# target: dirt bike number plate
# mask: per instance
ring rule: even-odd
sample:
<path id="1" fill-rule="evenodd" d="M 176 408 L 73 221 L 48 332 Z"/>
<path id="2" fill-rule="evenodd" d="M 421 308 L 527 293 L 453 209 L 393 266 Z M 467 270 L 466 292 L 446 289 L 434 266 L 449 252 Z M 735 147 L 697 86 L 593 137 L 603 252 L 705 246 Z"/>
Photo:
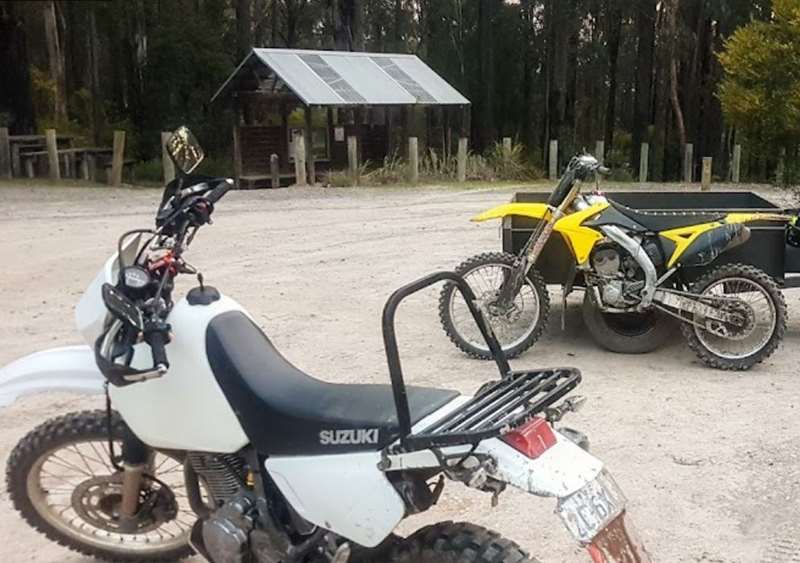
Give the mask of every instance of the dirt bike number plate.
<path id="1" fill-rule="evenodd" d="M 580 543 L 587 544 L 603 529 L 625 509 L 625 498 L 622 492 L 608 472 L 603 470 L 595 479 L 571 495 L 560 499 L 556 510 L 567 528 Z"/>

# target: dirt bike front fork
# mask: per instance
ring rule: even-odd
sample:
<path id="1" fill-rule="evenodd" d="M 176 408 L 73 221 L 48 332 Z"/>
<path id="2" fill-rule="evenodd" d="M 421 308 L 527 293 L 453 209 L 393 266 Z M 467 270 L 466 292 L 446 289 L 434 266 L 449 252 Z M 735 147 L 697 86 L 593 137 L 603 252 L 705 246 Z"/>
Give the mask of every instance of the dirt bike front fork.
<path id="1" fill-rule="evenodd" d="M 137 437 L 126 426 L 123 438 L 122 449 L 122 497 L 120 507 L 120 519 L 123 530 L 130 524 L 135 530 L 136 524 L 136 518 L 139 511 L 140 493 L 146 471 L 151 464 L 153 451 Z"/>

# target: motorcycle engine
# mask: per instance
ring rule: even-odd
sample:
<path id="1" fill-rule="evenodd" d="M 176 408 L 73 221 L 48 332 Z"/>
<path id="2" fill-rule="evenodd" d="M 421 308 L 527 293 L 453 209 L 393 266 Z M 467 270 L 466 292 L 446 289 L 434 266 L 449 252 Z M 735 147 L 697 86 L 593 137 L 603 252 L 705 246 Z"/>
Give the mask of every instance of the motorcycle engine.
<path id="1" fill-rule="evenodd" d="M 617 307 L 623 307 L 631 305 L 636 299 L 631 299 L 644 285 L 644 273 L 641 267 L 633 257 L 623 247 L 612 241 L 607 240 L 597 245 L 590 256 L 590 264 L 600 286 L 603 302 L 607 305 Z M 650 237 L 641 241 L 642 246 L 658 271 L 662 269 L 664 260 L 657 242 Z"/>
<path id="2" fill-rule="evenodd" d="M 217 510 L 203 523 L 202 532 L 203 545 L 214 563 L 246 563 L 251 562 L 250 535 L 254 528 L 257 515 L 256 504 L 247 495 L 240 495 L 230 500 Z"/>

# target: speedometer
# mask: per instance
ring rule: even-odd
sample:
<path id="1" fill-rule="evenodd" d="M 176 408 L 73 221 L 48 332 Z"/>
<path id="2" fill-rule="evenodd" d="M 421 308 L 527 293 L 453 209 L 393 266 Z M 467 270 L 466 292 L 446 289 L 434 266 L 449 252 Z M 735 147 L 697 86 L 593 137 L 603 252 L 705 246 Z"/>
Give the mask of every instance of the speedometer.
<path id="1" fill-rule="evenodd" d="M 151 280 L 151 276 L 146 270 L 138 266 L 130 266 L 125 268 L 124 267 L 122 279 L 125 286 L 131 289 L 141 289 L 147 286 Z"/>

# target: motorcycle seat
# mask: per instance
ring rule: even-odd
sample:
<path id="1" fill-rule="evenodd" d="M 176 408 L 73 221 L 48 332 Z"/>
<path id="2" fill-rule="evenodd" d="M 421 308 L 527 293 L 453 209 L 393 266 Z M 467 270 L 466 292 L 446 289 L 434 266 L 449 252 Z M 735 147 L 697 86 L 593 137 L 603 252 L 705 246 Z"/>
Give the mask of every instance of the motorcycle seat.
<path id="1" fill-rule="evenodd" d="M 213 318 L 206 330 L 206 352 L 210 366 L 222 390 L 255 448 L 264 455 L 294 455 L 327 454 L 381 449 L 400 437 L 391 384 L 341 384 L 324 382 L 303 372 L 282 356 L 269 339 L 251 319 L 240 311 L 230 311 Z M 412 424 L 418 422 L 458 396 L 456 391 L 408 386 L 407 391 Z"/>
<path id="2" fill-rule="evenodd" d="M 631 208 L 609 199 L 609 203 L 619 212 L 640 225 L 653 232 L 658 232 L 722 220 L 727 216 L 723 213 L 696 212 L 688 210 L 643 211 Z"/>

